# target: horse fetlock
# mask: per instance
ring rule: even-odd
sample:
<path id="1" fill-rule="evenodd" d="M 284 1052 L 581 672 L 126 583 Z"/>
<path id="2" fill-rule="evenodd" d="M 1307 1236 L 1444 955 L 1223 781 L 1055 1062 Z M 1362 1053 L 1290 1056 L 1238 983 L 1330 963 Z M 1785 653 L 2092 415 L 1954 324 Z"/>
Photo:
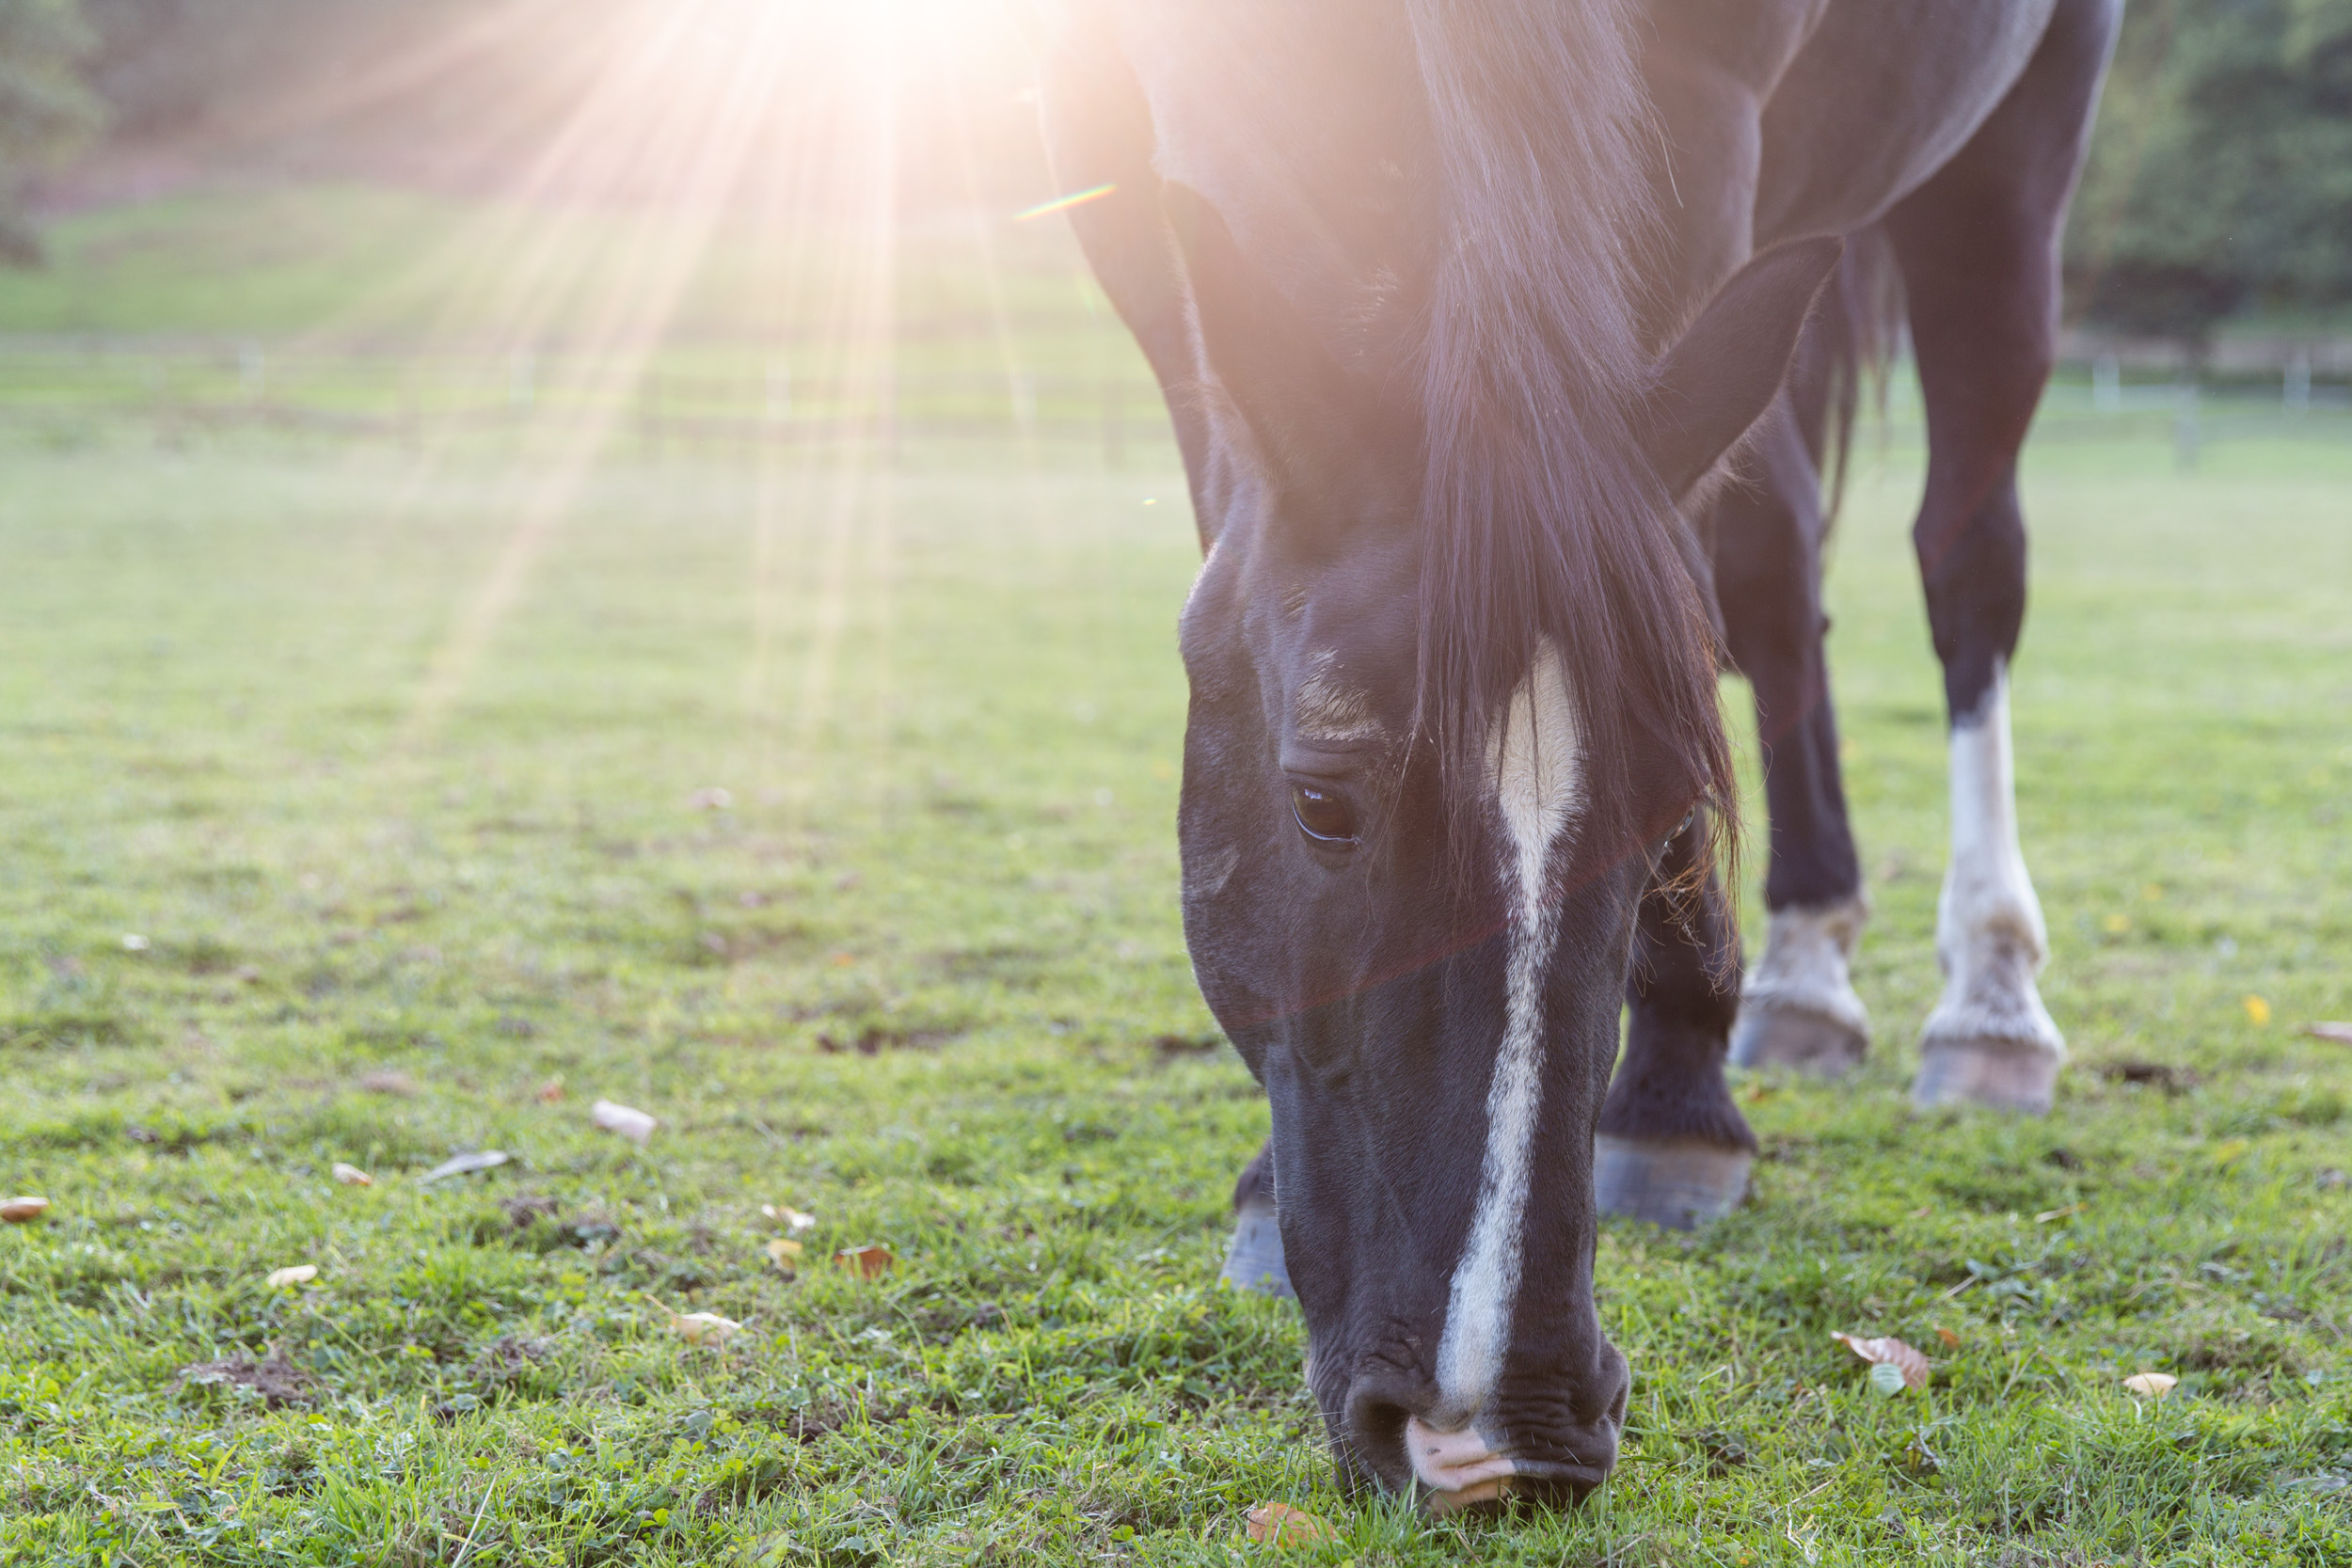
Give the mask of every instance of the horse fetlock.
<path id="1" fill-rule="evenodd" d="M 1740 1067 L 1787 1066 L 1832 1077 L 1847 1072 L 1867 1056 L 1869 1038 L 1868 1013 L 1851 984 L 1850 960 L 1869 911 L 1867 900 L 1859 895 L 1824 906 L 1793 907 L 1772 911 L 1763 956 L 1746 978 L 1730 1045 L 1730 1061 Z"/>
<path id="2" fill-rule="evenodd" d="M 1594 1173 L 1596 1203 L 1600 1212 L 1642 1220 L 1671 1229 L 1689 1230 L 1729 1212 L 1744 1198 L 1753 1157 L 1750 1151 L 1687 1137 L 1654 1139 L 1602 1133 L 1596 1138 Z"/>
<path id="3" fill-rule="evenodd" d="M 1272 1200 L 1261 1197 L 1247 1201 L 1236 1207 L 1235 1228 L 1220 1277 L 1237 1288 L 1284 1299 L 1295 1296 L 1287 1274 L 1276 1206 Z"/>

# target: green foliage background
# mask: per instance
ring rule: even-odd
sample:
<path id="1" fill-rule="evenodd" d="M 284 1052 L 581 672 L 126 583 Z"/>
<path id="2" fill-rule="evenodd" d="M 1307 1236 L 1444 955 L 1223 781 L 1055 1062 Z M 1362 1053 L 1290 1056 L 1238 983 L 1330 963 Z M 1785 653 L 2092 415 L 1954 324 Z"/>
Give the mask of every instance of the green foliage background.
<path id="1" fill-rule="evenodd" d="M 2223 317 L 2249 309 L 2312 315 L 2352 303 L 2352 0 L 2145 0 L 2129 8 L 2067 242 L 2067 260 L 2075 308 L 2095 322 L 2134 332 L 2201 339 Z"/>
<path id="2" fill-rule="evenodd" d="M 24 209 L 27 178 L 76 146 L 100 124 L 99 101 L 81 77 L 81 69 L 96 42 L 72 0 L 0 0 L 0 260 L 23 264 L 39 259 L 39 240 Z"/>

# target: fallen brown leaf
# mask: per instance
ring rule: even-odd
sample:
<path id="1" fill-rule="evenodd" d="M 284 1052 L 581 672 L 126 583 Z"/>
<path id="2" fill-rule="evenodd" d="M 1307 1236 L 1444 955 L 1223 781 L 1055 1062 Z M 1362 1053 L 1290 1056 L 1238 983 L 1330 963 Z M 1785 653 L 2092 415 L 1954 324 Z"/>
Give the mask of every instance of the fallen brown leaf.
<path id="1" fill-rule="evenodd" d="M 778 1269 L 789 1278 L 797 1274 L 798 1262 L 804 1250 L 802 1243 L 785 1238 L 771 1239 L 766 1244 L 765 1250 Z"/>
<path id="2" fill-rule="evenodd" d="M 1902 1340 L 1893 1337 L 1870 1338 L 1835 1332 L 1832 1337 L 1847 1346 L 1863 1361 L 1873 1366 L 1889 1365 L 1899 1370 L 1905 1388 L 1924 1387 L 1931 1379 L 1931 1365 L 1922 1354 Z"/>
<path id="3" fill-rule="evenodd" d="M 721 1346 L 745 1326 L 742 1323 L 710 1312 L 678 1313 L 658 1299 L 647 1296 L 666 1315 L 674 1331 L 691 1344 Z"/>
<path id="4" fill-rule="evenodd" d="M 1959 1349 L 1962 1343 L 1961 1337 L 1953 1331 L 1938 1324 L 1934 1331 L 1943 1344 L 1948 1349 Z"/>
<path id="5" fill-rule="evenodd" d="M 2352 1022 L 2314 1022 L 2304 1025 L 2301 1031 L 2306 1036 L 2337 1044 L 2352 1046 Z"/>
<path id="6" fill-rule="evenodd" d="M 356 1186 L 373 1186 L 373 1179 L 369 1172 L 346 1163 L 338 1162 L 333 1164 L 331 1172 L 334 1180 L 341 1184 Z"/>
<path id="7" fill-rule="evenodd" d="M 1248 1512 L 1246 1532 L 1248 1541 L 1282 1547 L 1308 1546 L 1325 1544 L 1336 1539 L 1336 1531 L 1322 1518 L 1277 1500 L 1261 1503 Z"/>
<path id="8" fill-rule="evenodd" d="M 649 1114 L 629 1106 L 600 1099 L 592 1106 L 592 1120 L 596 1126 L 620 1134 L 641 1145 L 645 1144 L 658 1124 L 657 1119 Z"/>
<path id="9" fill-rule="evenodd" d="M 0 1203 L 0 1222 L 15 1225 L 27 1223 L 40 1216 L 50 1206 L 50 1201 L 45 1197 L 28 1195 L 16 1196 Z"/>
<path id="10" fill-rule="evenodd" d="M 357 1086 L 365 1092 L 400 1097 L 414 1097 L 419 1091 L 419 1085 L 406 1072 L 396 1069 L 373 1070 L 363 1074 L 357 1080 Z"/>
<path id="11" fill-rule="evenodd" d="M 564 1086 L 563 1078 L 559 1075 L 545 1082 L 534 1092 L 534 1097 L 540 1103 L 552 1104 L 561 1101 L 564 1097 Z"/>
<path id="12" fill-rule="evenodd" d="M 833 1261 L 838 1266 L 855 1271 L 864 1278 L 873 1278 L 888 1271 L 895 1263 L 895 1258 L 888 1248 L 878 1244 L 870 1244 L 840 1250 L 834 1255 Z"/>
<path id="13" fill-rule="evenodd" d="M 489 1149 L 453 1156 L 418 1178 L 420 1183 L 428 1183 L 493 1168 L 507 1164 L 511 1158 L 503 1150 Z"/>

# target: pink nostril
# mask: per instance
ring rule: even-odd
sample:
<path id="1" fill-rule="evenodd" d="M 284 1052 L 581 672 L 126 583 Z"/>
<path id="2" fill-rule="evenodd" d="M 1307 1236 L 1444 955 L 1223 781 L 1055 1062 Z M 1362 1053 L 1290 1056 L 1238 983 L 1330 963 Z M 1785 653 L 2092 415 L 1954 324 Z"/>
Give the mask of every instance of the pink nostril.
<path id="1" fill-rule="evenodd" d="M 1423 1483 L 1441 1495 L 1456 1495 L 1474 1488 L 1490 1497 L 1500 1490 L 1492 1484 L 1515 1473 L 1514 1461 L 1498 1450 L 1472 1425 L 1448 1433 L 1427 1425 L 1415 1417 L 1407 1420 L 1405 1440 L 1414 1475 Z"/>

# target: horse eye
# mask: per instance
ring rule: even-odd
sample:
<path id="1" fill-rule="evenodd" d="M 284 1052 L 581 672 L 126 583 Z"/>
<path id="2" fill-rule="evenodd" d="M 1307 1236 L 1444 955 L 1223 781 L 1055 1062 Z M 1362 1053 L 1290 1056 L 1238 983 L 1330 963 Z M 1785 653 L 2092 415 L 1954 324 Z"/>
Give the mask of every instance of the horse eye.
<path id="1" fill-rule="evenodd" d="M 1353 811 L 1341 796 L 1312 784 L 1293 784 L 1292 796 L 1295 817 L 1301 832 L 1311 841 L 1329 846 L 1351 847 L 1359 834 Z"/>

